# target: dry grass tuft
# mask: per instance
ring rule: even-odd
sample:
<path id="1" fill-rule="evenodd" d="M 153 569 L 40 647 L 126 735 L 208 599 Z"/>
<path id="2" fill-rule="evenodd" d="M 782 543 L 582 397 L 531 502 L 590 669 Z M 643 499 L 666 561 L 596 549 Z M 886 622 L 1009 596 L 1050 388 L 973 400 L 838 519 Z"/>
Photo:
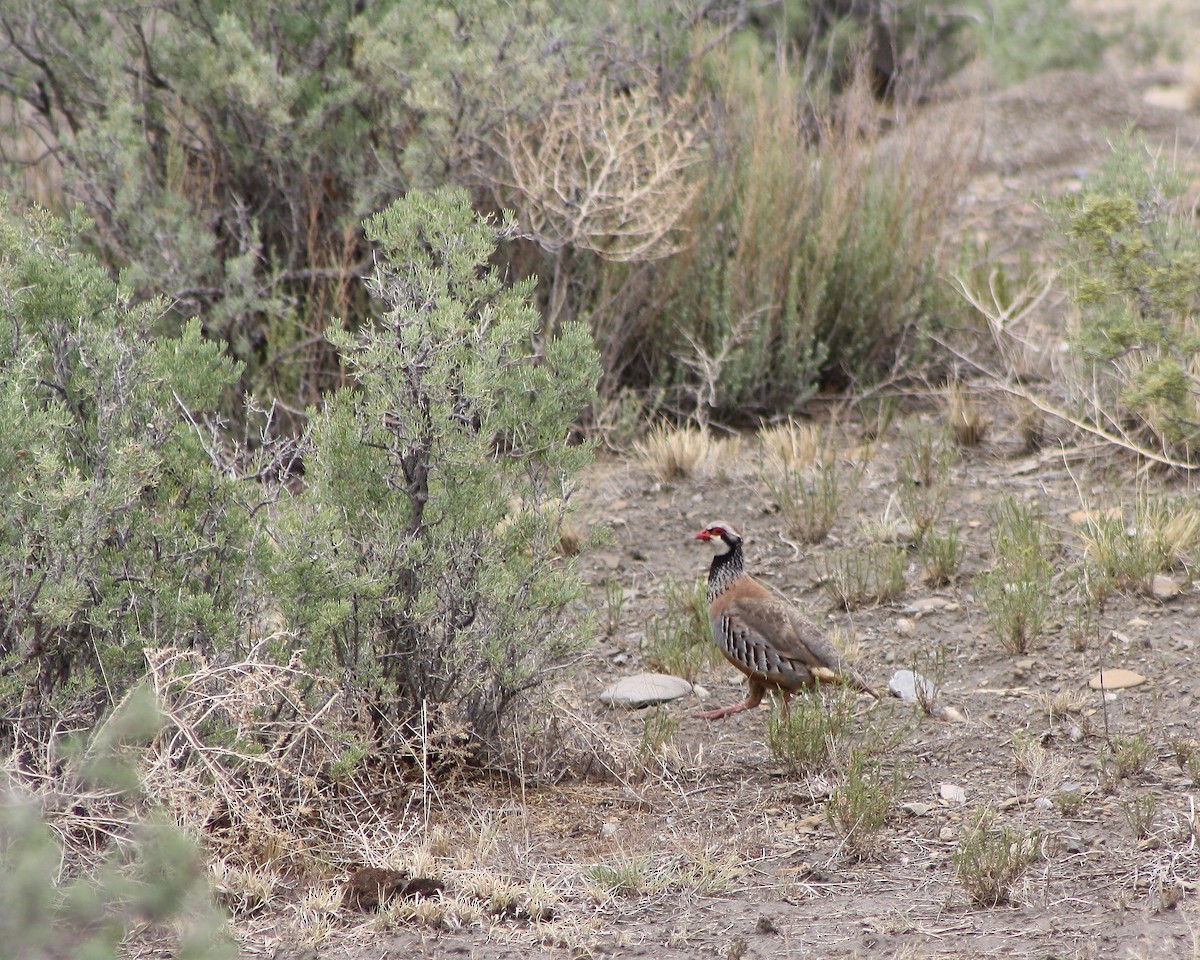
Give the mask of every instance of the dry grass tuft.
<path id="1" fill-rule="evenodd" d="M 676 427 L 666 423 L 659 423 L 651 428 L 643 439 L 634 444 L 635 453 L 644 466 L 662 482 L 669 483 L 696 475 L 705 475 L 710 471 L 720 447 L 708 431 L 690 427 Z"/>
<path id="2" fill-rule="evenodd" d="M 946 400 L 946 421 L 957 444 L 962 447 L 974 447 L 979 445 L 985 437 L 991 422 L 989 418 L 971 396 L 964 392 L 960 384 L 952 382 L 947 385 L 945 396 Z"/>
<path id="3" fill-rule="evenodd" d="M 813 424 L 801 424 L 790 418 L 783 423 L 762 427 L 758 432 L 758 439 L 764 462 L 764 468 L 776 473 L 794 473 L 827 462 L 830 451 L 829 444 L 820 426 Z"/>
<path id="4" fill-rule="evenodd" d="M 1073 713 L 1080 713 L 1086 707 L 1089 698 L 1085 692 L 1064 689 L 1055 692 L 1049 691 L 1044 692 L 1039 695 L 1039 701 L 1042 713 L 1049 717 L 1060 717 Z"/>
<path id="5" fill-rule="evenodd" d="M 1012 741 L 1014 762 L 1018 769 L 1028 777 L 1029 792 L 1045 795 L 1055 794 L 1069 775 L 1071 764 L 1069 759 L 1045 749 L 1033 736 L 1017 734 Z"/>

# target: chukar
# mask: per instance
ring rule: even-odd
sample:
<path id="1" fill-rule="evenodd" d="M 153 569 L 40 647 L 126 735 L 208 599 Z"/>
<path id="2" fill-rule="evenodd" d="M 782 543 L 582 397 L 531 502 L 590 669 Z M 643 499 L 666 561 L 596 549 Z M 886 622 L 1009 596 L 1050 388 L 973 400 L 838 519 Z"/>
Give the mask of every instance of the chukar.
<path id="1" fill-rule="evenodd" d="M 722 655 L 749 678 L 749 695 L 744 702 L 692 715 L 704 719 L 718 719 L 758 706 L 769 689 L 781 690 L 786 703 L 791 694 L 819 682 L 843 683 L 879 699 L 862 677 L 854 670 L 814 624 L 800 613 L 791 603 L 744 572 L 742 537 L 732 524 L 720 520 L 695 534 L 695 538 L 712 544 L 716 550 L 708 576 L 707 595 L 712 635 Z"/>

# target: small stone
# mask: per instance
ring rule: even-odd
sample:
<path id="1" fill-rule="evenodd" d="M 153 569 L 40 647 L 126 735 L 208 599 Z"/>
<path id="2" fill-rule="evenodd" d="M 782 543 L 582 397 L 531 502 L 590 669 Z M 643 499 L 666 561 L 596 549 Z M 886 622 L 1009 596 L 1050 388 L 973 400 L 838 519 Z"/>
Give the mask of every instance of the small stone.
<path id="1" fill-rule="evenodd" d="M 942 800 L 948 803 L 957 804 L 962 804 L 966 802 L 966 791 L 962 786 L 948 783 L 942 783 L 939 787 L 939 795 Z"/>
<path id="2" fill-rule="evenodd" d="M 900 809 L 906 816 L 919 817 L 926 816 L 934 807 L 930 804 L 917 801 L 914 801 L 903 804 Z"/>
<path id="3" fill-rule="evenodd" d="M 1171 577 L 1161 574 L 1157 574 L 1152 579 L 1150 592 L 1156 599 L 1167 600 L 1179 595 L 1182 590 L 1182 585 Z"/>
<path id="4" fill-rule="evenodd" d="M 1089 681 L 1089 687 L 1094 690 L 1119 690 L 1138 686 L 1146 682 L 1145 677 L 1130 670 L 1122 668 L 1112 668 L 1099 673 Z"/>
<path id="5" fill-rule="evenodd" d="M 1053 811 L 1054 806 L 1053 802 L 1049 798 L 1041 797 L 1035 800 L 1033 804 L 1034 809 L 1043 812 Z"/>
<path id="6" fill-rule="evenodd" d="M 932 682 L 927 678 L 913 671 L 905 669 L 896 671 L 888 681 L 888 690 L 891 695 L 897 697 L 906 702 L 917 702 L 923 697 L 926 702 L 932 703 L 936 697 L 936 690 Z"/>
<path id="7" fill-rule="evenodd" d="M 956 611 L 961 609 L 960 605 L 954 601 L 947 598 L 935 596 L 916 600 L 901 610 L 901 614 L 908 616 L 914 616 L 919 619 L 922 615 L 939 610 L 950 611 Z"/>
<path id="8" fill-rule="evenodd" d="M 939 706 L 933 712 L 933 716 L 937 719 L 949 722 L 966 722 L 966 718 L 960 711 L 953 707 L 949 706 Z"/>
<path id="9" fill-rule="evenodd" d="M 905 637 L 911 637 L 915 634 L 916 628 L 912 620 L 905 618 L 897 618 L 895 621 L 895 629 L 898 634 Z"/>
<path id="10" fill-rule="evenodd" d="M 620 679 L 609 685 L 600 695 L 601 702 L 612 707 L 621 707 L 636 709 L 655 704 L 667 702 L 687 695 L 693 692 L 693 685 L 681 678 L 665 674 L 646 673 Z"/>
<path id="11" fill-rule="evenodd" d="M 939 832 L 939 840 L 946 843 L 954 842 L 957 838 L 956 831 L 951 827 L 947 826 L 941 828 Z"/>
<path id="12" fill-rule="evenodd" d="M 1083 853 L 1085 848 L 1082 838 L 1075 836 L 1067 836 L 1063 838 L 1063 847 L 1066 852 L 1076 854 Z"/>
<path id="13" fill-rule="evenodd" d="M 602 825 L 600 833 L 602 838 L 609 839 L 615 836 L 618 831 L 618 824 L 614 821 L 609 820 Z"/>
<path id="14" fill-rule="evenodd" d="M 1147 620 L 1140 616 L 1136 616 L 1127 621 L 1127 626 L 1131 628 L 1138 629 L 1150 626 L 1150 621 Z"/>

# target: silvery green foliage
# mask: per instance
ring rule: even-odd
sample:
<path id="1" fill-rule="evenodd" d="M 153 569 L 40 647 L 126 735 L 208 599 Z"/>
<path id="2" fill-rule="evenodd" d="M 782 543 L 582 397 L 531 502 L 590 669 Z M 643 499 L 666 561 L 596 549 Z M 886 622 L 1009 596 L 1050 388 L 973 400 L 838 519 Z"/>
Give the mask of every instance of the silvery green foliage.
<path id="1" fill-rule="evenodd" d="M 142 646 L 184 645 L 210 653 L 230 648 L 243 632 L 253 592 L 243 588 L 257 547 L 250 512 L 258 492 L 219 468 L 225 450 L 206 418 L 239 369 L 191 323 L 178 338 L 153 336 L 164 306 L 159 300 L 140 303 L 95 260 L 76 248 L 81 222 L 64 223 L 38 209 L 23 218 L 0 218 L 0 419 L 0 583 L 0 742 L 11 744 L 22 726 L 36 737 L 36 725 L 70 704 L 92 717 L 119 696 L 143 668 Z"/>
<path id="2" fill-rule="evenodd" d="M 339 672 L 356 694 L 366 697 L 380 737 L 456 729 L 478 745 L 493 744 L 516 700 L 543 683 L 577 643 L 565 612 L 579 586 L 570 561 L 554 554 L 575 472 L 592 457 L 589 445 L 571 442 L 572 423 L 595 393 L 599 362 L 586 330 L 575 324 L 542 341 L 530 281 L 506 286 L 489 261 L 499 241 L 513 233 L 511 222 L 497 225 L 474 214 L 463 191 L 411 193 L 366 223 L 378 254 L 370 289 L 384 309 L 379 321 L 354 333 L 338 326 L 329 333 L 353 380 L 311 415 L 312 445 L 306 459 L 306 487 L 285 527 L 288 615 L 309 658 L 320 669 Z"/>

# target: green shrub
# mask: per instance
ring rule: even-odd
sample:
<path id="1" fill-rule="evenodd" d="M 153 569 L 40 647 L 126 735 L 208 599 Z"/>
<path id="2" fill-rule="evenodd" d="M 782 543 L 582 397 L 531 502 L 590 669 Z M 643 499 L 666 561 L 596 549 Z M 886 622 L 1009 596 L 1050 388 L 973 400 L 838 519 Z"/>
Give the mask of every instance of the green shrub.
<path id="1" fill-rule="evenodd" d="M 1087 27 L 1082 17 L 1072 9 L 1069 0 L 988 0 L 982 5 L 983 13 L 974 32 L 978 49 L 995 77 L 1003 85 L 1015 84 L 1054 69 L 1095 69 L 1099 64 L 1105 41 L 1097 32 Z"/>
<path id="2" fill-rule="evenodd" d="M 744 84 L 731 69 L 718 70 L 719 105 L 705 187 L 685 224 L 696 243 L 654 268 L 653 293 L 611 319 L 594 313 L 592 324 L 626 343 L 626 328 L 637 330 L 636 355 L 620 361 L 619 368 L 700 396 L 718 412 L 796 410 L 819 386 L 839 386 L 849 377 L 875 378 L 921 339 L 915 335 L 931 319 L 939 229 L 962 171 L 964 155 L 952 150 L 933 153 L 915 137 L 897 137 L 884 145 L 876 126 L 866 73 L 832 105 L 805 113 L 800 104 L 811 94 L 787 65 L 777 65 Z"/>
<path id="3" fill-rule="evenodd" d="M 247 381 L 302 407 L 334 384 L 331 351 L 319 334 L 331 314 L 365 307 L 360 283 L 370 263 L 360 221 L 408 189 L 490 181 L 495 173 L 491 146 L 502 120 L 538 116 L 571 80 L 590 75 L 589 43 L 598 33 L 617 42 L 622 32 L 588 13 L 584 5 L 469 0 L 450 6 L 435 0 L 390 0 L 362 5 L 321 0 L 285 9 L 268 0 L 157 0 L 127 7 L 97 0 L 64 4 L 17 0 L 2 15 L 7 33 L 5 90 L 23 124 L 8 152 L 46 154 L 61 186 L 52 201 L 81 202 L 97 223 L 87 234 L 103 260 L 122 269 L 137 291 L 170 295 L 173 315 L 204 316 L 206 332 L 229 342 L 234 355 L 248 364 Z"/>
<path id="4" fill-rule="evenodd" d="M 367 222 L 367 233 L 379 250 L 371 288 L 384 309 L 380 320 L 357 333 L 336 327 L 329 333 L 354 381 L 311 414 L 312 438 L 306 457 L 306 489 L 288 509 L 280 534 L 284 547 L 280 595 L 309 662 L 365 694 L 380 735 L 462 731 L 478 746 L 491 744 L 520 696 L 542 684 L 577 642 L 564 616 L 579 587 L 570 560 L 553 555 L 575 472 L 592 456 L 590 447 L 569 442 L 574 417 L 594 398 L 599 365 L 585 329 L 568 324 L 535 355 L 529 344 L 538 335 L 539 315 L 529 303 L 532 281 L 505 287 L 497 270 L 487 266 L 499 242 L 515 229 L 474 216 L 464 192 L 411 193 Z"/>
<path id="5" fill-rule="evenodd" d="M 207 416 L 239 373 L 236 365 L 190 323 L 179 338 L 152 336 L 165 305 L 157 300 L 135 305 L 130 288 L 112 281 L 101 265 L 75 248 L 83 222 L 62 223 L 40 209 L 23 218 L 0 221 L 0 289 L 7 328 L 0 346 L 0 417 L 7 426 L 0 436 L 0 577 L 6 585 L 0 605 L 4 627 L 0 635 L 0 742 L 10 743 L 15 725 L 73 706 L 92 718 L 142 671 L 142 646 L 184 645 L 209 654 L 236 645 L 259 610 L 250 581 L 260 547 L 254 514 L 259 486 L 238 479 L 239 455 Z"/>
<path id="6" fill-rule="evenodd" d="M 1088 419 L 1158 453 L 1190 460 L 1200 437 L 1200 402 L 1193 387 L 1200 347 L 1200 238 L 1190 206 L 1180 201 L 1186 183 L 1140 143 L 1127 138 L 1118 142 L 1098 173 L 1050 209 L 1070 246 L 1065 269 L 1081 314 L 1072 341 L 1085 366 L 1079 381 L 1091 407 L 1082 412 Z"/>

